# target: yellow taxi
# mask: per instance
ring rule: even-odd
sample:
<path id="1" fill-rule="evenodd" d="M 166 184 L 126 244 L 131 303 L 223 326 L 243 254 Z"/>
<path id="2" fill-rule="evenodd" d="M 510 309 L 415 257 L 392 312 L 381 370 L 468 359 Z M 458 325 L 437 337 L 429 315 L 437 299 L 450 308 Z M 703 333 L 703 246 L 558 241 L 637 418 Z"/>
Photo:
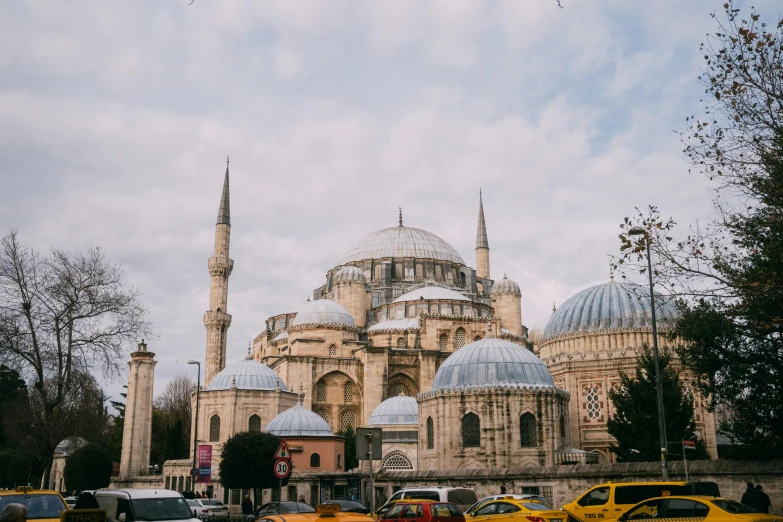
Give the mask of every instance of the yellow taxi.
<path id="1" fill-rule="evenodd" d="M 516 499 L 512 495 L 486 503 L 466 517 L 466 521 L 473 522 L 485 521 L 492 522 L 565 522 L 566 515 L 563 511 L 555 510 L 543 503 L 532 499 Z"/>
<path id="2" fill-rule="evenodd" d="M 0 513 L 8 504 L 20 504 L 26 506 L 28 513 L 27 520 L 34 520 L 44 522 L 59 522 L 62 512 L 68 509 L 67 505 L 61 495 L 55 491 L 45 490 L 35 490 L 30 486 L 21 486 L 13 490 L 4 490 L 0 491 Z"/>
<path id="3" fill-rule="evenodd" d="M 284 515 L 269 514 L 258 518 L 255 522 L 374 522 L 373 519 L 366 515 L 354 512 L 341 512 L 339 504 L 321 504 L 316 507 L 316 513 L 288 513 Z"/>
<path id="4" fill-rule="evenodd" d="M 734 500 L 718 497 L 696 496 L 666 496 L 646 500 L 634 506 L 620 516 L 619 521 L 624 522 L 647 520 L 653 519 L 657 521 L 676 522 L 783 522 L 783 517 L 757 512 L 751 508 Z"/>

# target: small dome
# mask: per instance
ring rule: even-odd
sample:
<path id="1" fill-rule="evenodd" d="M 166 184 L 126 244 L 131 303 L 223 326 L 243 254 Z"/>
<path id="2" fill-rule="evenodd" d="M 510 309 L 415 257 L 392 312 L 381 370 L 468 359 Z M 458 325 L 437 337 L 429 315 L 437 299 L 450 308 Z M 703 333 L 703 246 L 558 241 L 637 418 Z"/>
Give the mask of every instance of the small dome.
<path id="1" fill-rule="evenodd" d="M 574 334 L 580 332 L 589 332 L 652 327 L 649 292 L 647 288 L 628 283 L 617 283 L 613 279 L 608 282 L 588 288 L 571 297 L 552 314 L 543 332 L 542 340 L 565 334 Z M 658 328 L 672 328 L 676 323 L 677 311 L 671 303 L 659 298 L 656 301 L 656 318 Z"/>
<path id="2" fill-rule="evenodd" d="M 297 405 L 284 411 L 271 420 L 264 431 L 282 437 L 333 437 L 334 434 L 326 421 L 314 412 L 302 406 L 301 401 Z"/>
<path id="3" fill-rule="evenodd" d="M 540 340 L 543 335 L 546 325 L 547 321 L 540 321 L 536 323 L 535 322 L 534 326 L 529 329 L 528 339 L 533 342 Z"/>
<path id="4" fill-rule="evenodd" d="M 373 259 L 392 258 L 404 258 L 431 259 L 449 262 L 460 265 L 465 265 L 464 261 L 456 250 L 440 237 L 421 229 L 401 226 L 379 230 L 366 236 L 350 248 L 341 261 L 342 264 Z"/>
<path id="5" fill-rule="evenodd" d="M 346 308 L 332 300 L 323 299 L 313 301 L 309 301 L 300 307 L 292 323 L 292 326 L 311 324 L 332 324 L 354 327 L 354 321 L 350 313 Z"/>
<path id="6" fill-rule="evenodd" d="M 417 424 L 418 424 L 418 404 L 416 399 L 412 397 L 403 395 L 399 395 L 388 399 L 380 403 L 373 411 L 369 419 L 369 425 Z"/>
<path id="7" fill-rule="evenodd" d="M 207 389 L 208 391 L 225 390 L 231 389 L 235 385 L 237 389 L 256 390 L 275 390 L 278 384 L 282 391 L 288 391 L 284 383 L 277 373 L 266 365 L 254 360 L 247 359 L 230 364 L 226 367 L 213 378 Z"/>
<path id="8" fill-rule="evenodd" d="M 546 366 L 537 356 L 527 349 L 515 343 L 497 338 L 485 338 L 462 347 L 448 357 L 436 373 L 431 390 L 476 388 L 501 385 L 526 387 L 551 388 L 555 386 L 553 379 Z"/>
<path id="9" fill-rule="evenodd" d="M 366 283 L 366 279 L 363 271 L 359 268 L 351 265 L 347 265 L 338 270 L 335 274 L 333 279 L 335 283 L 340 282 L 355 282 Z"/>
<path id="10" fill-rule="evenodd" d="M 447 300 L 470 301 L 470 299 L 459 293 L 450 289 L 436 286 L 426 286 L 408 292 L 395 299 L 394 303 L 428 300 Z"/>
<path id="11" fill-rule="evenodd" d="M 503 279 L 499 281 L 494 283 L 491 290 L 491 296 L 500 295 L 508 295 L 521 296 L 521 292 L 520 288 L 518 284 L 512 280 L 508 279 L 504 273 Z"/>
<path id="12" fill-rule="evenodd" d="M 83 438 L 75 436 L 71 436 L 61 441 L 56 447 L 54 453 L 65 456 L 71 455 L 72 453 L 88 444 L 88 442 Z"/>

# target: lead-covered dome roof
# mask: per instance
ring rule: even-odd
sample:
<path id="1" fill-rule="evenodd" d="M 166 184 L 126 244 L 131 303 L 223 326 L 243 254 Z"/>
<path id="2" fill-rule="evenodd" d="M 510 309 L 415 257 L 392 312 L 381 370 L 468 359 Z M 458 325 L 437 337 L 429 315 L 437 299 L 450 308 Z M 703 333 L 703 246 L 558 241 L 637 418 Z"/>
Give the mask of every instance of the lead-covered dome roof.
<path id="1" fill-rule="evenodd" d="M 552 315 L 548 321 L 542 336 L 542 341 L 559 335 L 652 327 L 649 289 L 637 285 L 612 281 L 585 289 L 565 301 Z M 672 303 L 663 300 L 660 296 L 656 296 L 656 319 L 658 328 L 670 328 L 674 326 L 677 318 L 677 312 Z"/>
<path id="2" fill-rule="evenodd" d="M 491 290 L 491 295 L 510 295 L 521 296 L 521 292 L 520 288 L 518 284 L 512 280 L 508 279 L 505 273 L 503 279 L 494 283 Z"/>
<path id="3" fill-rule="evenodd" d="M 334 280 L 335 282 L 352 281 L 366 283 L 366 279 L 363 271 L 359 268 L 351 265 L 348 265 L 341 268 L 335 273 Z"/>
<path id="4" fill-rule="evenodd" d="M 334 301 L 327 299 L 320 299 L 313 301 L 309 301 L 300 307 L 292 323 L 292 326 L 311 324 L 329 324 L 354 327 L 355 325 L 353 318 L 347 309 Z"/>
<path id="5" fill-rule="evenodd" d="M 265 429 L 266 432 L 282 437 L 334 437 L 334 434 L 326 421 L 314 412 L 302 406 L 301 401 L 298 404 L 282 412 L 272 419 Z"/>
<path id="6" fill-rule="evenodd" d="M 388 399 L 380 403 L 373 411 L 369 419 L 369 425 L 418 424 L 418 404 L 415 398 L 403 395 L 399 395 Z"/>
<path id="7" fill-rule="evenodd" d="M 276 372 L 264 364 L 251 359 L 246 359 L 228 365 L 213 378 L 207 389 L 208 391 L 223 390 L 229 390 L 234 384 L 238 389 L 253 390 L 275 390 L 278 385 L 282 391 L 287 391 L 285 384 Z"/>
<path id="8" fill-rule="evenodd" d="M 407 258 L 430 259 L 452 262 L 456 264 L 465 265 L 464 261 L 456 250 L 441 238 L 425 230 L 409 227 L 399 226 L 380 230 L 366 236 L 353 245 L 346 253 L 339 264 L 345 264 L 359 261 L 392 257 L 397 258 Z"/>
<path id="9" fill-rule="evenodd" d="M 463 295 L 453 290 L 446 288 L 434 286 L 428 286 L 412 290 L 400 296 L 393 301 L 395 303 L 415 301 L 426 300 L 449 300 L 470 301 L 470 299 Z"/>
<path id="10" fill-rule="evenodd" d="M 522 388 L 555 388 L 554 381 L 545 364 L 537 356 L 527 349 L 515 343 L 497 338 L 486 338 L 469 344 L 459 349 L 446 359 L 435 375 L 432 390 L 481 388 L 492 386 L 506 386 Z"/>

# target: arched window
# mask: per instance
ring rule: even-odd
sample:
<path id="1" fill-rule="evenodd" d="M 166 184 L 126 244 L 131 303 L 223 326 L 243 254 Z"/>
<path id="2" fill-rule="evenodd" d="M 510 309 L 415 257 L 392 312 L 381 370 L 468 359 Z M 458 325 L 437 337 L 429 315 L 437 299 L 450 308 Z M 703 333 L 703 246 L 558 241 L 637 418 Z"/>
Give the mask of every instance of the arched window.
<path id="1" fill-rule="evenodd" d="M 439 350 L 443 350 L 447 349 L 448 338 L 447 334 L 444 333 L 439 336 Z"/>
<path id="2" fill-rule="evenodd" d="M 462 419 L 462 431 L 463 447 L 467 448 L 472 447 L 480 447 L 480 421 L 478 415 L 471 413 L 467 413 Z"/>
<path id="3" fill-rule="evenodd" d="M 593 387 L 588 387 L 585 392 L 585 402 L 588 419 L 597 419 L 601 417 L 601 410 L 600 397 L 598 391 Z"/>
<path id="4" fill-rule="evenodd" d="M 355 413 L 351 410 L 346 410 L 341 413 L 340 420 L 340 431 L 345 431 L 348 427 L 355 428 L 356 420 Z"/>
<path id="5" fill-rule="evenodd" d="M 352 381 L 349 381 L 344 384 L 344 403 L 352 403 L 354 396 L 354 389 Z"/>
<path id="6" fill-rule="evenodd" d="M 255 414 L 249 418 L 249 431 L 254 432 L 260 432 L 261 430 L 261 420 L 259 416 Z"/>
<path id="7" fill-rule="evenodd" d="M 310 458 L 310 467 L 312 468 L 316 468 L 320 467 L 320 455 L 317 453 L 313 453 Z"/>
<path id="8" fill-rule="evenodd" d="M 481 340 L 481 337 L 482 336 L 478 335 L 474 337 L 474 342 Z"/>
<path id="9" fill-rule="evenodd" d="M 409 458 L 403 453 L 399 451 L 392 451 L 384 457 L 381 463 L 381 467 L 392 470 L 413 470 L 413 466 Z"/>
<path id="10" fill-rule="evenodd" d="M 534 415 L 530 413 L 525 413 L 520 418 L 520 441 L 521 447 L 537 447 L 536 423 L 536 419 Z"/>
<path id="11" fill-rule="evenodd" d="M 404 337 L 399 337 L 397 340 L 397 348 L 400 349 L 405 349 L 406 347 L 406 342 Z"/>
<path id="12" fill-rule="evenodd" d="M 218 415 L 214 415 L 210 418 L 209 439 L 210 442 L 218 442 L 220 439 L 220 419 Z"/>
<path id="13" fill-rule="evenodd" d="M 426 422 L 427 438 L 427 449 L 434 449 L 434 423 L 432 417 L 428 417 Z"/>
<path id="14" fill-rule="evenodd" d="M 324 409 L 319 409 L 314 412 L 322 418 L 328 423 L 329 423 L 329 415 L 328 410 Z"/>
<path id="15" fill-rule="evenodd" d="M 319 381 L 316 385 L 316 401 L 319 402 L 325 402 L 326 396 L 326 386 L 324 382 L 323 381 Z"/>
<path id="16" fill-rule="evenodd" d="M 382 268 L 381 265 L 376 265 L 374 269 L 374 280 L 376 281 L 380 281 L 382 277 L 382 271 L 381 273 Z"/>
<path id="17" fill-rule="evenodd" d="M 564 443 L 566 438 L 566 434 L 565 417 L 562 413 L 560 416 L 560 433 L 561 443 Z"/>
<path id="18" fill-rule="evenodd" d="M 458 328 L 455 333 L 455 349 L 459 349 L 465 345 L 465 330 L 462 328 Z"/>
<path id="19" fill-rule="evenodd" d="M 409 396 L 409 392 L 408 387 L 404 384 L 399 382 L 392 385 L 390 395 L 391 397 L 402 395 Z"/>
<path id="20" fill-rule="evenodd" d="M 328 349 L 328 355 L 332 357 L 337 355 L 337 348 L 335 344 L 331 344 Z"/>
<path id="21" fill-rule="evenodd" d="M 341 469 L 341 456 L 339 453 L 337 456 L 337 468 L 340 469 Z"/>

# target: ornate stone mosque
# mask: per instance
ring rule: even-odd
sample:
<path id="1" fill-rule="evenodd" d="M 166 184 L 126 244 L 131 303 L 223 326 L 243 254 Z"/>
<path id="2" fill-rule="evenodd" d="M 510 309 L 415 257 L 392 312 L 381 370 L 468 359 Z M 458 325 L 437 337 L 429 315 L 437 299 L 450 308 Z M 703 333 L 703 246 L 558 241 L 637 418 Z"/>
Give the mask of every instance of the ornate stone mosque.
<path id="1" fill-rule="evenodd" d="M 214 462 L 210 492 L 233 502 L 234 492 L 223 492 L 216 476 L 221 446 L 235 432 L 266 430 L 290 441 L 296 472 L 345 473 L 341 433 L 350 428 L 370 426 L 383 428 L 383 457 L 373 468 L 397 470 L 463 470 L 613 461 L 606 421 L 614 412 L 607 392 L 620 384 L 619 371 L 633 372 L 641 346 L 652 343 L 649 297 L 645 288 L 613 280 L 583 290 L 555 309 L 547 322 L 529 329 L 522 323 L 520 286 L 509 278 L 491 279 L 490 248 L 481 193 L 479 200 L 474 269 L 444 240 L 431 232 L 404 225 L 401 210 L 397 225 L 371 233 L 351 246 L 301 307 L 269 317 L 248 348 L 248 358 L 226 365 L 227 334 L 231 323 L 228 285 L 234 262 L 230 258 L 230 217 L 229 170 L 227 165 L 217 219 L 214 251 L 207 264 L 211 278 L 209 310 L 203 316 L 207 333 L 203 388 L 192 396 L 194 412 L 193 439 L 212 446 Z M 138 411 L 151 411 L 152 392 L 153 364 L 131 374 L 137 382 L 130 382 L 126 418 Z M 697 430 L 714 459 L 717 454 L 715 419 L 689 385 L 685 391 L 694 397 Z M 165 487 L 184 490 L 191 459 L 164 464 Z M 672 328 L 677 311 L 668 303 L 656 302 L 659 331 Z M 133 395 L 140 404 L 131 403 L 131 393 L 147 378 L 149 389 Z M 141 469 L 128 469 L 121 480 L 146 473 Z M 140 420 L 131 438 L 142 436 L 145 421 Z M 130 362 L 151 360 L 145 351 Z M 148 458 L 128 458 L 128 462 L 149 462 Z"/>

